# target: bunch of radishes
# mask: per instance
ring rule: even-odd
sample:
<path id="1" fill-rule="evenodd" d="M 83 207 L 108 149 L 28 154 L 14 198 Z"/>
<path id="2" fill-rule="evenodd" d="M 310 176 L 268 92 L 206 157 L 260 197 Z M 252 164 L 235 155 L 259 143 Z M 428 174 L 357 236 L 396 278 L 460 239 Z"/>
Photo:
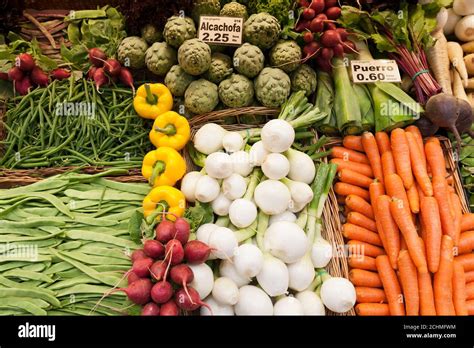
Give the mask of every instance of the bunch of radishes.
<path id="1" fill-rule="evenodd" d="M 70 72 L 68 70 L 60 68 L 51 71 L 49 75 L 37 65 L 32 55 L 25 53 L 20 53 L 15 59 L 15 66 L 9 70 L 7 76 L 2 75 L 2 79 L 7 79 L 13 82 L 16 92 L 22 95 L 26 95 L 30 89 L 37 86 L 42 87 L 46 87 L 49 83 L 51 79 L 61 80 L 70 76 Z"/>
<path id="2" fill-rule="evenodd" d="M 192 287 L 195 276 L 193 269 L 202 265 L 209 257 L 211 250 L 205 243 L 196 240 L 188 241 L 190 233 L 189 223 L 184 218 L 176 218 L 175 223 L 165 219 L 156 226 L 156 238 L 146 240 L 142 249 L 135 250 L 131 256 L 133 264 L 127 275 L 128 281 L 128 287 L 124 289 L 117 289 L 125 292 L 130 300 L 136 304 L 143 305 L 142 316 L 178 316 L 181 310 L 185 311 L 194 311 L 202 306 L 208 306 L 201 301 L 198 290 Z"/>
<path id="3" fill-rule="evenodd" d="M 103 86 L 108 85 L 112 82 L 116 83 L 119 81 L 123 84 L 130 87 L 134 91 L 133 77 L 128 68 L 122 66 L 118 60 L 112 58 L 108 58 L 105 52 L 98 48 L 91 48 L 88 55 L 89 60 L 92 65 L 87 74 L 87 78 L 94 81 L 98 91 Z"/>
<path id="4" fill-rule="evenodd" d="M 337 0 L 300 0 L 299 5 L 302 9 L 301 15 L 295 29 L 298 32 L 302 33 L 303 39 L 306 44 L 303 49 L 306 60 L 313 58 L 320 69 L 328 72 L 332 71 L 331 64 L 332 57 L 342 58 L 346 52 L 348 54 L 356 52 L 354 43 L 348 39 L 348 32 L 343 28 L 337 27 L 337 20 L 341 14 L 341 9 Z"/>

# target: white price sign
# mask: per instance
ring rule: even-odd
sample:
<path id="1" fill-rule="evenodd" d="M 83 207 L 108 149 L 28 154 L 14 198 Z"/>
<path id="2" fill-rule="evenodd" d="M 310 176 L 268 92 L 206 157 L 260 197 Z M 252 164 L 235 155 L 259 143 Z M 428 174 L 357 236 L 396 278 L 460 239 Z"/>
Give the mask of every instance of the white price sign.
<path id="1" fill-rule="evenodd" d="M 401 82 L 401 78 L 398 66 L 395 60 L 385 60 L 352 60 L 351 65 L 352 75 L 354 83 L 363 83 L 386 82 Z"/>
<path id="2" fill-rule="evenodd" d="M 244 18 L 212 16 L 201 16 L 199 25 L 198 38 L 202 41 L 209 44 L 232 45 L 242 45 L 243 19 Z"/>

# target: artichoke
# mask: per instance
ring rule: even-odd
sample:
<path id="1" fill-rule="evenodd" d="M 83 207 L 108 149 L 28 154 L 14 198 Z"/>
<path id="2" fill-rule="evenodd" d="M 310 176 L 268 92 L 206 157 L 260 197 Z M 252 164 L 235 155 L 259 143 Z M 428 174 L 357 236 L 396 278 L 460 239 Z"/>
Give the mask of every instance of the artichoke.
<path id="1" fill-rule="evenodd" d="M 165 25 L 163 33 L 164 38 L 167 44 L 176 48 L 179 48 L 185 41 L 196 37 L 196 28 L 193 20 L 188 17 L 173 16 L 168 19 Z"/>
<path id="2" fill-rule="evenodd" d="M 306 96 L 309 96 L 315 92 L 317 85 L 317 73 L 308 65 L 304 64 L 301 65 L 292 73 L 291 78 L 292 91 L 297 91 L 301 90 L 305 91 Z"/>
<path id="3" fill-rule="evenodd" d="M 161 41 L 163 36 L 162 32 L 157 29 L 153 24 L 148 24 L 141 28 L 141 37 L 148 43 L 146 44 L 152 45 L 153 43 Z"/>
<path id="4" fill-rule="evenodd" d="M 178 61 L 180 66 L 189 74 L 194 75 L 198 75 L 202 74 L 208 70 L 211 64 L 211 51 L 210 46 L 203 42 L 198 39 L 192 39 L 186 41 L 179 47 L 178 54 Z"/>
<path id="5" fill-rule="evenodd" d="M 235 17 L 240 17 L 244 19 L 244 21 L 247 20 L 248 16 L 247 10 L 246 6 L 239 3 L 235 1 L 232 1 L 232 2 L 225 4 L 222 8 L 220 12 L 220 16 Z"/>
<path id="6" fill-rule="evenodd" d="M 277 68 L 270 68 L 268 67 L 263 69 L 255 80 L 255 93 L 258 100 L 261 104 L 267 107 L 279 107 L 286 101 L 291 91 L 291 84 L 289 76 L 282 70 Z"/>
<path id="7" fill-rule="evenodd" d="M 153 73 L 159 76 L 163 76 L 167 74 L 167 73 L 173 65 L 177 63 L 177 57 L 176 50 L 164 42 L 157 42 L 150 46 L 146 52 L 145 58 L 145 62 L 148 69 Z"/>
<path id="8" fill-rule="evenodd" d="M 279 37 L 281 30 L 280 24 L 276 18 L 267 13 L 264 12 L 251 15 L 244 24 L 243 35 L 245 41 L 250 43 L 256 45 L 262 49 L 267 49 L 273 46 L 277 41 Z"/>
<path id="9" fill-rule="evenodd" d="M 148 45 L 145 40 L 139 37 L 135 36 L 131 36 L 123 39 L 120 44 L 117 50 L 117 55 L 118 59 L 122 65 L 135 69 L 139 69 L 145 66 L 145 55 Z"/>
<path id="10" fill-rule="evenodd" d="M 300 46 L 295 41 L 291 40 L 280 40 L 270 51 L 269 56 L 271 65 L 280 68 L 288 73 L 294 71 L 300 64 L 301 57 L 302 53 Z"/>
<path id="11" fill-rule="evenodd" d="M 219 85 L 219 96 L 222 102 L 228 107 L 243 107 L 248 106 L 252 104 L 253 100 L 254 93 L 253 82 L 246 77 L 242 75 L 236 74 L 232 74 L 230 77 L 222 81 Z"/>
<path id="12" fill-rule="evenodd" d="M 224 54 L 220 53 L 213 53 L 211 57 L 211 64 L 209 70 L 205 73 L 205 78 L 212 82 L 217 84 L 232 74 L 233 70 L 232 65 L 232 61 L 230 57 Z"/>
<path id="13" fill-rule="evenodd" d="M 219 0 L 194 0 L 193 5 L 192 16 L 195 22 L 199 24 L 199 20 L 201 15 L 218 15 L 220 11 L 221 6 Z"/>
<path id="14" fill-rule="evenodd" d="M 259 74 L 264 67 L 264 62 L 265 58 L 264 55 L 258 46 L 255 46 L 248 43 L 244 43 L 243 45 L 236 49 L 233 60 L 234 66 L 237 71 L 241 74 L 249 78 L 253 78 Z"/>
<path id="15" fill-rule="evenodd" d="M 164 81 L 166 86 L 168 87 L 173 96 L 184 96 L 186 90 L 191 82 L 195 80 L 194 76 L 190 75 L 183 70 L 179 65 L 173 65 L 167 74 Z"/>
<path id="16" fill-rule="evenodd" d="M 212 111 L 216 107 L 219 102 L 218 89 L 217 85 L 211 82 L 204 79 L 201 79 L 191 82 L 185 93 L 185 105 L 186 109 L 195 114 L 201 114 Z"/>

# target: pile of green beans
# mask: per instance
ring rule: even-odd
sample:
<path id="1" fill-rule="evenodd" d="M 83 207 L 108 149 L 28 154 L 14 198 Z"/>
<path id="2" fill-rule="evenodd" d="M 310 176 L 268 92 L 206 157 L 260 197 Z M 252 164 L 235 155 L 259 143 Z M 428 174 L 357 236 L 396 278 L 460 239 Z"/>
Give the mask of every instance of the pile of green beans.
<path id="1" fill-rule="evenodd" d="M 131 241 L 128 229 L 128 219 L 140 206 L 149 189 L 146 184 L 118 183 L 101 177 L 112 174 L 114 169 L 103 173 L 92 175 L 69 173 L 49 178 L 31 185 L 0 191 L 0 315 L 115 315 L 138 314 L 140 309 L 128 301 L 123 291 L 114 292 L 104 297 L 112 288 L 126 286 L 125 272 L 131 268 L 130 253 L 140 246 Z"/>
<path id="2" fill-rule="evenodd" d="M 133 95 L 131 90 L 117 86 L 101 88 L 99 93 L 93 82 L 82 79 L 75 81 L 72 77 L 67 80 L 55 81 L 46 87 L 33 90 L 26 96 L 12 98 L 7 103 L 7 110 L 2 121 L 7 135 L 0 143 L 0 166 L 8 168 L 27 168 L 73 166 L 105 166 L 129 168 L 140 167 L 143 156 L 152 148 L 147 136 L 152 123 L 138 116 L 133 107 Z M 79 105 L 94 105 L 93 114 L 77 114 L 64 116 L 64 112 L 58 112 L 58 106 L 73 105 L 64 103 L 74 103 Z"/>

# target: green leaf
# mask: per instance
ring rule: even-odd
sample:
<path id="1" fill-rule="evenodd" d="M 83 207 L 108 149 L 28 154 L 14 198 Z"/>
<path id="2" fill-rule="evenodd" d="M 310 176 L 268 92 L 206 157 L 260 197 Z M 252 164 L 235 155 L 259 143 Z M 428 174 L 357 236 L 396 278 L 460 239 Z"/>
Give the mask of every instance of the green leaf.
<path id="1" fill-rule="evenodd" d="M 12 97 L 13 95 L 13 85 L 12 83 L 8 81 L 0 80 L 0 100 L 6 100 Z"/>
<path id="2" fill-rule="evenodd" d="M 378 51 L 383 52 L 397 52 L 397 48 L 390 42 L 386 36 L 379 34 L 373 34 L 370 36 L 377 46 Z"/>
<path id="3" fill-rule="evenodd" d="M 132 241 L 133 241 L 138 244 L 140 243 L 141 239 L 141 226 L 144 216 L 142 212 L 138 209 L 132 214 L 132 215 L 129 220 L 128 226 L 128 230 Z"/>
<path id="4" fill-rule="evenodd" d="M 206 223 L 213 223 L 214 217 L 212 207 L 209 203 L 204 203 L 196 202 L 194 207 L 190 207 L 186 209 L 184 216 L 188 221 L 190 225 L 191 232 L 195 232 L 200 226 Z"/>

